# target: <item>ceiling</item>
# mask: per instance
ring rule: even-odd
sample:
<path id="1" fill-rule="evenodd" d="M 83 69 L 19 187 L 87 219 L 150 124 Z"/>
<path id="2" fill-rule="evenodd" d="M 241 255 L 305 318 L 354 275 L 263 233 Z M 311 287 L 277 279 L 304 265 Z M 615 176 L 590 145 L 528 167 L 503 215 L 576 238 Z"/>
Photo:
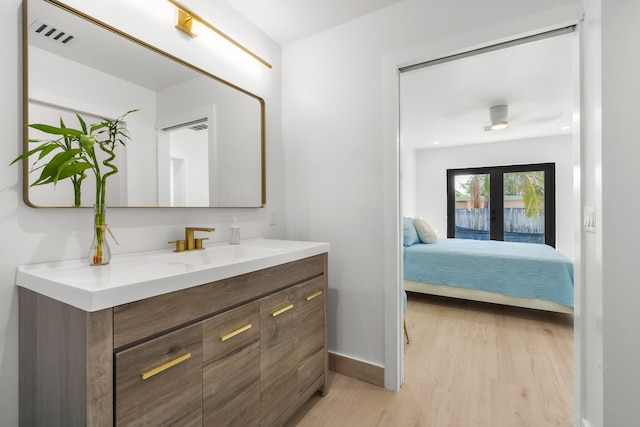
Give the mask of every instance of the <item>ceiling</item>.
<path id="1" fill-rule="evenodd" d="M 403 73 L 401 85 L 401 123 L 403 147 L 410 147 L 419 149 L 533 138 L 572 133 L 575 86 L 574 82 L 573 49 L 575 34 L 567 34 L 495 51 Z M 508 129 L 485 131 L 484 127 L 490 124 L 489 108 L 498 105 L 508 105 Z"/>
<path id="2" fill-rule="evenodd" d="M 228 3 L 267 34 L 280 45 L 284 45 L 368 14 L 403 0 L 262 0 L 227 0 Z"/>

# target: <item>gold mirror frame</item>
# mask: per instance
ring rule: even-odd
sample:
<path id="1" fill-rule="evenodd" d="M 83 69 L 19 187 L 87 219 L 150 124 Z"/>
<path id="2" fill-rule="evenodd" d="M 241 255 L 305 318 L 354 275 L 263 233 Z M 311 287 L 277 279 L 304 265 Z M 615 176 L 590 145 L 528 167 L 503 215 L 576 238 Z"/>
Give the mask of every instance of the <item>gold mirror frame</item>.
<path id="1" fill-rule="evenodd" d="M 145 206 L 111 206 L 109 207 L 136 208 L 146 208 L 185 207 L 189 208 L 196 207 L 243 208 L 262 208 L 266 206 L 266 124 L 265 103 L 262 98 L 177 57 L 170 54 L 150 44 L 121 31 L 74 8 L 55 0 L 37 0 L 53 5 L 94 25 L 147 49 L 152 52 L 194 71 L 202 75 L 252 98 L 259 102 L 260 114 L 260 199 L 255 206 L 234 206 L 230 205 L 210 206 L 155 206 L 151 205 Z M 29 149 L 29 132 L 26 126 L 29 122 L 29 25 L 27 2 L 36 0 L 24 0 L 22 5 L 23 9 L 23 114 L 25 125 L 23 133 L 23 149 L 26 153 Z M 28 206 L 35 208 L 53 207 L 58 208 L 66 208 L 74 206 L 44 206 L 34 204 L 29 197 L 29 159 L 25 159 L 23 163 L 23 199 Z M 91 207 L 83 205 L 81 207 Z"/>

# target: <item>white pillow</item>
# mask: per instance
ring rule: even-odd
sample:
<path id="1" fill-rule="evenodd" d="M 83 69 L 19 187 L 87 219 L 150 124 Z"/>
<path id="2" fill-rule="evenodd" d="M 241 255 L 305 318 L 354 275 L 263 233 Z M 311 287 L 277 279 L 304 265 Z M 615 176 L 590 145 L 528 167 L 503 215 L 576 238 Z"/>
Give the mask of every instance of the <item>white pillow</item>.
<path id="1" fill-rule="evenodd" d="M 414 225 L 418 234 L 419 238 L 422 243 L 428 243 L 426 244 L 437 243 L 438 238 L 437 234 L 432 228 L 425 220 L 418 218 L 414 219 Z"/>

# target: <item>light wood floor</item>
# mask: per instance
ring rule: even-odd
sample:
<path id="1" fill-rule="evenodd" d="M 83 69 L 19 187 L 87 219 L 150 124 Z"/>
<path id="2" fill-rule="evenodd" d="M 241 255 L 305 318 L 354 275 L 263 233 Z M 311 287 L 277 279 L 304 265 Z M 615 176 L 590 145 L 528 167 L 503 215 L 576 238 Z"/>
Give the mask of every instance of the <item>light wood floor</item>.
<path id="1" fill-rule="evenodd" d="M 394 426 L 455 427 L 571 426 L 573 399 L 573 319 L 570 315 L 515 308 L 410 293 L 406 319 L 412 344 L 405 344 L 405 383 L 397 394 L 331 371 L 330 392 L 326 397 L 315 396 L 288 422 L 287 427 L 300 426 Z"/>

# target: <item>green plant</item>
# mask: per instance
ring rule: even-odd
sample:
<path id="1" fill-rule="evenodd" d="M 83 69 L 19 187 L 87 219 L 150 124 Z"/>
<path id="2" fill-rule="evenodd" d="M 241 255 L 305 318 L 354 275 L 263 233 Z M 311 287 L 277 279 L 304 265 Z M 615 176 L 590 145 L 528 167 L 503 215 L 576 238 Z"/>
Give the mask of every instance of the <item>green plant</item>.
<path id="1" fill-rule="evenodd" d="M 522 195 L 523 199 L 524 207 L 527 217 L 532 217 L 536 215 L 544 209 L 545 185 L 545 176 L 543 171 L 532 171 L 528 172 L 506 173 L 504 179 L 505 195 Z"/>
<path id="2" fill-rule="evenodd" d="M 74 193 L 74 206 L 80 206 L 82 181 L 86 178 L 86 171 L 90 169 L 94 172 L 96 184 L 96 204 L 104 204 L 106 192 L 106 179 L 119 171 L 113 162 L 116 157 L 115 148 L 118 144 L 125 145 L 125 140 L 129 138 L 127 131 L 122 125 L 122 120 L 129 114 L 138 110 L 132 110 L 115 119 L 104 119 L 99 123 L 87 126 L 85 121 L 78 113 L 76 116 L 80 125 L 80 129 L 68 128 L 60 118 L 60 127 L 43 124 L 29 124 L 28 126 L 48 134 L 57 135 L 56 139 L 29 139 L 29 143 L 40 143 L 37 147 L 26 152 L 14 159 L 12 163 L 37 155 L 36 159 L 30 168 L 29 173 L 40 171 L 40 175 L 30 186 L 35 186 L 49 184 L 55 184 L 64 179 L 70 179 L 73 185 Z M 109 156 L 101 162 L 96 156 L 95 144 Z M 100 168 L 101 164 L 111 169 L 103 174 Z"/>
<path id="3" fill-rule="evenodd" d="M 30 186 L 54 184 L 64 179 L 70 179 L 73 185 L 74 195 L 74 206 L 81 206 L 81 186 L 87 175 L 87 171 L 91 170 L 95 177 L 95 240 L 90 257 L 91 264 L 105 264 L 103 257 L 104 241 L 106 231 L 105 206 L 107 179 L 119 171 L 114 162 L 116 157 L 115 148 L 120 144 L 124 146 L 129 136 L 127 130 L 122 126 L 123 120 L 127 115 L 138 110 L 131 110 L 116 119 L 102 119 L 100 123 L 88 125 L 80 115 L 76 114 L 81 129 L 67 128 L 61 118 L 59 127 L 43 124 L 28 124 L 29 127 L 58 137 L 48 140 L 30 139 L 28 143 L 40 143 L 37 147 L 17 157 L 11 164 L 37 155 L 37 158 L 31 167 L 29 173 L 40 171 L 40 176 Z M 100 161 L 96 151 L 96 146 L 106 154 L 106 158 Z M 109 168 L 106 173 L 101 167 Z"/>

